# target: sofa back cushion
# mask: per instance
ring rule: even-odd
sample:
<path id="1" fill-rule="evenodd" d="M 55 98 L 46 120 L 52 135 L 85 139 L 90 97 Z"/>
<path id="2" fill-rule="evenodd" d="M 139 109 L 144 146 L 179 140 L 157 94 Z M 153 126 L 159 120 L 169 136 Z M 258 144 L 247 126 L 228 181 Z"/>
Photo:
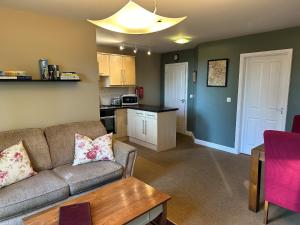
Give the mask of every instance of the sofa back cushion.
<path id="1" fill-rule="evenodd" d="M 1 151 L 13 145 L 17 144 L 21 141 L 23 141 L 23 144 L 27 152 L 32 164 L 34 170 L 38 172 L 43 170 L 52 169 L 52 164 L 48 147 L 47 142 L 44 135 L 43 130 L 39 129 L 24 129 L 22 130 L 17 130 L 2 132 L 0 132 L 0 151 Z"/>
<path id="2" fill-rule="evenodd" d="M 60 125 L 49 127 L 45 129 L 45 135 L 49 146 L 51 158 L 52 159 L 53 167 L 56 167 L 64 165 L 73 163 L 74 158 L 75 146 L 75 134 L 78 133 L 89 137 L 94 140 L 95 138 L 106 134 L 106 130 L 100 121 L 91 121 L 89 122 L 78 122 Z"/>

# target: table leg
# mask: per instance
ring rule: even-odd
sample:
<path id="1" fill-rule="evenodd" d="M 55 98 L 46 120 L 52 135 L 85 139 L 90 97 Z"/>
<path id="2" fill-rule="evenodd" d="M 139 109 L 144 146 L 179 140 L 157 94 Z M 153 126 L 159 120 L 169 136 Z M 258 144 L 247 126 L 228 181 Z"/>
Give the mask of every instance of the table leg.
<path id="1" fill-rule="evenodd" d="M 252 150 L 251 159 L 251 166 L 250 175 L 249 194 L 249 209 L 252 211 L 257 212 L 259 209 L 260 191 L 261 173 L 261 169 L 262 163 L 260 160 L 260 154 L 259 150 L 255 149 Z"/>
<path id="2" fill-rule="evenodd" d="M 163 210 L 161 214 L 152 222 L 152 224 L 159 225 L 167 225 L 169 224 L 167 218 L 167 203 L 163 203 Z"/>

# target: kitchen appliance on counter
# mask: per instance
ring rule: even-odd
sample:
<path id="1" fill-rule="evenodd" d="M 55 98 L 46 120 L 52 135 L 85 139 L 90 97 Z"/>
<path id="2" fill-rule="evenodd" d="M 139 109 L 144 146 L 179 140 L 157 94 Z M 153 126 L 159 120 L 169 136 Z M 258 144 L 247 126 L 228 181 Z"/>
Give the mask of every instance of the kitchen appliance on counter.
<path id="1" fill-rule="evenodd" d="M 135 94 L 126 94 L 121 96 L 122 105 L 125 106 L 138 105 L 138 96 Z"/>
<path id="2" fill-rule="evenodd" d="M 111 104 L 113 106 L 121 106 L 122 105 L 121 98 L 122 97 L 114 97 L 113 99 L 112 97 Z"/>
<path id="3" fill-rule="evenodd" d="M 100 119 L 106 129 L 107 133 L 116 133 L 115 124 L 115 109 L 113 108 L 101 108 L 100 111 Z"/>

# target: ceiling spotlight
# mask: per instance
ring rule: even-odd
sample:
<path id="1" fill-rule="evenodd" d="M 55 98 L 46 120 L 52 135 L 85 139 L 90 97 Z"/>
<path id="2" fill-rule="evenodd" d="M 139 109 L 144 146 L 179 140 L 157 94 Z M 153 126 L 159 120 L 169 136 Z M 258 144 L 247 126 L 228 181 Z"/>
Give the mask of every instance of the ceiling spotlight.
<path id="1" fill-rule="evenodd" d="M 151 53 L 151 51 L 150 48 L 147 52 L 147 56 L 148 54 L 150 57 Z"/>
<path id="2" fill-rule="evenodd" d="M 190 42 L 190 39 L 186 38 L 178 38 L 180 39 L 176 39 L 174 42 L 178 44 L 185 44 Z"/>
<path id="3" fill-rule="evenodd" d="M 138 49 L 136 47 L 135 47 L 133 51 L 135 55 L 136 53 L 137 55 Z"/>
<path id="4" fill-rule="evenodd" d="M 120 48 L 120 49 L 122 52 L 125 48 L 124 44 L 121 44 L 119 48 Z"/>

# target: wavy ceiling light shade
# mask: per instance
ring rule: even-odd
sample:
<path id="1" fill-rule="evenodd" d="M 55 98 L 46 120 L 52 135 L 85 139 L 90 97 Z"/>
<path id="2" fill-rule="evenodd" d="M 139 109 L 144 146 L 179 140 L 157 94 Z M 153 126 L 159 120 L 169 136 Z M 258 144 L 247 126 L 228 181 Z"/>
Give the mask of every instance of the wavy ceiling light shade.
<path id="1" fill-rule="evenodd" d="M 163 30 L 173 26 L 183 21 L 187 17 L 175 18 L 171 18 L 160 16 L 156 14 L 145 9 L 139 5 L 132 1 L 129 1 L 126 5 L 113 15 L 105 19 L 101 20 L 87 20 L 90 22 L 100 27 L 116 32 L 130 34 L 144 34 L 151 33 Z"/>

